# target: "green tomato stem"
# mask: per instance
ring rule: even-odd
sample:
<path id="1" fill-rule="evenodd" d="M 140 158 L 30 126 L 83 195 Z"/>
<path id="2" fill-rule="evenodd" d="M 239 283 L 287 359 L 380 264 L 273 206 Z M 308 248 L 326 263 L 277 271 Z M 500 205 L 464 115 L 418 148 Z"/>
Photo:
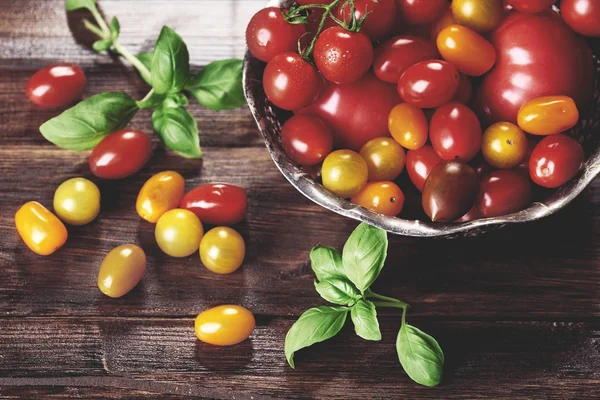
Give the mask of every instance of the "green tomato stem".
<path id="1" fill-rule="evenodd" d="M 133 65 L 147 82 L 151 82 L 151 73 L 149 69 L 136 57 L 131 53 L 116 40 L 113 44 L 113 48 Z"/>
<path id="2" fill-rule="evenodd" d="M 101 28 L 104 35 L 104 39 L 106 39 L 110 37 L 110 29 L 108 25 L 103 18 L 95 6 L 89 10 L 95 19 L 99 27 Z"/>
<path id="3" fill-rule="evenodd" d="M 308 60 L 312 54 L 313 50 L 314 50 L 315 44 L 325 24 L 326 20 L 330 15 L 332 9 L 339 4 L 342 0 L 334 0 L 332 3 L 324 7 L 321 7 L 324 5 L 318 5 L 318 8 L 322 8 L 324 9 L 324 13 L 322 17 L 317 30 L 314 36 L 309 45 L 301 55 L 305 60 Z M 311 4 L 304 7 L 307 8 L 311 8 Z"/>
<path id="4" fill-rule="evenodd" d="M 85 27 L 90 31 L 96 35 L 101 39 L 105 40 L 108 38 L 104 36 L 104 32 L 97 26 L 93 24 L 93 23 L 86 19 L 84 19 L 83 22 Z"/>
<path id="5" fill-rule="evenodd" d="M 408 308 L 408 304 L 401 302 L 383 302 L 375 301 L 372 303 L 376 306 L 380 307 L 399 308 L 405 310 Z"/>

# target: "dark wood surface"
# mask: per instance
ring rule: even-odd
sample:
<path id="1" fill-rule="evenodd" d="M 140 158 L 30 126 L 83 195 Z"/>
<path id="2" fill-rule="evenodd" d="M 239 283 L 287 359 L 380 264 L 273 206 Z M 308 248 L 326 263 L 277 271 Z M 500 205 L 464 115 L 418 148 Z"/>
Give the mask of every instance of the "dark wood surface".
<path id="1" fill-rule="evenodd" d="M 108 90 L 122 90 L 140 99 L 147 89 L 131 68 L 110 56 L 95 54 L 79 42 L 86 41 L 73 20 L 74 39 L 61 0 L 0 0 L 0 398 L 77 398 L 92 399 L 203 398 L 255 399 L 266 398 L 457 398 L 600 398 L 600 179 L 562 213 L 537 223 L 503 229 L 477 238 L 446 241 L 391 237 L 388 261 L 376 288 L 380 292 L 411 302 L 410 321 L 436 337 L 446 353 L 445 379 L 439 387 L 430 389 L 417 386 L 401 371 L 394 345 L 400 315 L 392 311 L 381 311 L 383 338 L 378 344 L 357 339 L 348 325 L 337 338 L 297 354 L 297 370 L 287 367 L 283 353 L 283 338 L 293 322 L 306 308 L 323 304 L 313 288 L 307 252 L 317 243 L 341 247 L 356 223 L 318 207 L 294 191 L 274 167 L 247 109 L 216 113 L 192 105 L 191 111 L 199 121 L 204 161 L 185 160 L 165 152 L 158 143 L 151 163 L 134 177 L 118 182 L 98 182 L 103 196 L 101 216 L 87 227 L 69 228 L 69 242 L 52 257 L 39 257 L 26 248 L 14 230 L 13 214 L 25 201 L 36 200 L 50 206 L 55 188 L 70 176 L 90 177 L 86 154 L 61 150 L 46 142 L 37 131 L 40 124 L 57 113 L 35 109 L 24 96 L 25 81 L 39 67 L 62 60 L 82 64 L 90 81 L 85 96 Z M 250 205 L 247 221 L 237 227 L 247 241 L 247 258 L 243 268 L 228 277 L 212 274 L 202 267 L 197 256 L 174 260 L 163 255 L 153 241 L 153 225 L 140 221 L 133 208 L 137 192 L 148 176 L 165 169 L 177 170 L 187 178 L 187 188 L 209 181 L 228 181 L 247 188 Z M 264 0 L 99 0 L 103 13 L 121 19 L 123 43 L 133 51 L 149 50 L 162 24 L 169 24 L 187 40 L 195 71 L 211 60 L 242 55 L 244 27 L 253 12 L 260 8 Z M 224 303 L 242 304 L 257 315 L 257 327 L 249 340 L 231 348 L 211 347 L 195 340 L 192 319 L 205 308 Z M 122 243 L 139 243 L 147 253 L 150 263 L 142 283 L 128 295 L 116 300 L 105 297 L 95 288 L 99 265 L 107 251 Z M 139 113 L 132 125 L 151 132 L 149 113 Z"/>

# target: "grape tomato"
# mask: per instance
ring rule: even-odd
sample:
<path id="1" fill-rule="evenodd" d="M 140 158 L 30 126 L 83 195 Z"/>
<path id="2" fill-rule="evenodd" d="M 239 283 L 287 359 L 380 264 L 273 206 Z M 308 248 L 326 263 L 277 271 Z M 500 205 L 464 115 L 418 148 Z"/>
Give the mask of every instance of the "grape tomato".
<path id="1" fill-rule="evenodd" d="M 195 320 L 195 333 L 197 338 L 201 341 L 209 344 L 221 346 L 228 346 L 237 344 L 247 339 L 251 334 L 255 327 L 255 319 L 251 312 L 243 307 L 235 305 L 222 305 L 207 310 L 199 314 Z"/>
<path id="2" fill-rule="evenodd" d="M 437 60 L 427 60 L 418 63 L 408 68 L 402 75 L 398 83 L 398 91 L 400 95 L 405 102 L 420 108 L 436 108 L 446 103 L 452 99 L 458 89 L 459 83 L 459 74 L 455 66 L 445 61 Z"/>
<path id="3" fill-rule="evenodd" d="M 486 175 L 480 182 L 480 191 L 476 203 L 476 207 L 484 218 L 500 216 L 520 211 L 526 208 L 532 202 L 532 184 L 527 173 L 522 170 L 516 169 L 511 170 L 500 170 L 494 171 Z"/>
<path id="4" fill-rule="evenodd" d="M 481 76 L 490 70 L 494 65 L 496 61 L 496 52 L 492 44 L 476 32 L 468 27 L 457 25 L 450 25 L 442 30 L 438 36 L 437 41 L 438 50 L 444 59 L 450 62 L 461 72 L 470 76 Z"/>
<path id="5" fill-rule="evenodd" d="M 185 188 L 185 182 L 182 176 L 176 172 L 172 171 L 165 171 L 156 174 L 146 181 L 139 193 L 136 202 L 136 209 L 139 215 L 145 220 L 155 224 L 164 213 L 177 207 L 181 201 Z"/>
<path id="6" fill-rule="evenodd" d="M 475 113 L 469 107 L 457 102 L 451 102 L 437 109 L 433 115 L 430 125 L 430 139 L 433 147 L 440 158 L 447 160 L 460 159 L 467 162 L 473 159 L 477 154 L 481 148 L 482 136 L 482 131 L 480 123 Z"/>
<path id="7" fill-rule="evenodd" d="M 420 108 L 406 103 L 401 103 L 394 107 L 390 113 L 388 121 L 389 130 L 393 138 L 403 147 L 410 150 L 415 150 L 424 146 L 428 138 L 429 123 L 425 114 Z"/>
<path id="8" fill-rule="evenodd" d="M 114 298 L 118 298 L 123 296 L 129 292 L 141 281 L 146 269 L 146 257 L 144 251 L 139 247 L 132 244 L 125 244 L 115 248 L 108 253 L 103 260 L 99 271 L 97 283 L 101 292 L 110 297 Z"/>
<path id="9" fill-rule="evenodd" d="M 71 64 L 59 64 L 48 66 L 39 70 L 31 77 L 27 83 L 26 90 L 27 95 L 31 102 L 42 108 L 59 108 L 67 106 L 81 97 L 87 83 L 87 80 L 83 71 L 79 66 Z"/>
<path id="10" fill-rule="evenodd" d="M 565 22 L 575 31 L 585 36 L 596 37 L 600 37 L 600 2 L 597 0 L 561 0 L 560 5 L 561 14 Z"/>
<path id="11" fill-rule="evenodd" d="M 470 28 L 478 32 L 483 33 L 491 31 L 499 25 L 504 16 L 504 11 L 503 0 L 452 0 L 452 10 L 454 17 L 459 24 Z"/>
<path id="12" fill-rule="evenodd" d="M 226 183 L 210 183 L 200 185 L 187 193 L 182 199 L 180 203 L 180 208 L 193 212 L 204 223 L 212 225 L 233 225 L 245 220 L 248 205 L 246 191 L 241 187 Z"/>
<path id="13" fill-rule="evenodd" d="M 579 119 L 579 113 L 575 102 L 569 96 L 547 96 L 535 98 L 529 101 L 520 108 L 517 116 L 517 120 L 520 128 L 531 134 L 538 135 L 550 135 L 560 133 L 572 128 L 576 125 Z"/>
<path id="14" fill-rule="evenodd" d="M 417 189 L 422 192 L 424 188 L 425 182 L 431 172 L 442 160 L 430 145 L 427 144 L 416 150 L 409 150 L 406 155 L 406 169 L 410 179 Z"/>
<path id="15" fill-rule="evenodd" d="M 448 3 L 447 0 L 396 0 L 398 11 L 403 21 L 411 25 L 425 25 L 433 23 L 440 18 L 448 7 Z"/>
<path id="16" fill-rule="evenodd" d="M 125 129 L 113 133 L 107 136 L 95 146 L 89 158 L 89 165 L 90 169 L 95 176 L 105 179 L 121 179 L 133 175 L 145 166 L 152 156 L 152 142 L 149 136 L 139 130 L 129 129 Z"/>
<path id="17" fill-rule="evenodd" d="M 419 62 L 440 57 L 439 56 L 436 46 L 431 42 L 424 38 L 416 36 L 405 35 L 392 38 L 379 45 L 375 50 L 373 65 L 373 70 L 376 76 L 382 81 L 396 84 L 406 69 Z"/>
<path id="18" fill-rule="evenodd" d="M 67 239 L 68 233 L 66 228 L 62 222 L 50 211 L 38 202 L 28 202 L 21 207 L 15 214 L 15 223 L 17 231 L 24 242 L 32 251 L 40 255 L 49 255 L 53 253 L 64 245 Z"/>
<path id="19" fill-rule="evenodd" d="M 581 144 L 572 138 L 563 134 L 558 134 L 545 137 L 535 147 L 531 155 L 529 163 L 529 170 L 531 179 L 538 185 L 548 188 L 556 188 L 564 184 L 576 176 L 584 163 L 585 157 Z"/>

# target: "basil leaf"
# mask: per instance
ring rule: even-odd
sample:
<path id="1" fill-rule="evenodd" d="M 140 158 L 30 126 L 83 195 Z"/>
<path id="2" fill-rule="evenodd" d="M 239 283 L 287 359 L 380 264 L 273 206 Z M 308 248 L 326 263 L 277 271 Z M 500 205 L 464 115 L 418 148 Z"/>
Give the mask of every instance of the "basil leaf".
<path id="1" fill-rule="evenodd" d="M 297 321 L 292 326 L 288 332 L 285 339 L 284 349 L 287 361 L 292 368 L 295 368 L 294 360 L 293 358 L 296 351 L 310 346 L 316 343 L 324 341 L 336 335 L 342 328 L 344 324 L 349 310 L 341 307 L 319 306 L 321 307 L 312 308 L 303 313 Z"/>
<path id="2" fill-rule="evenodd" d="M 350 281 L 345 278 L 340 278 L 332 277 L 327 279 L 321 280 L 318 284 L 315 280 L 315 288 L 322 298 L 331 303 L 350 306 L 354 305 L 361 296 L 360 292 L 356 288 Z"/>
<path id="3" fill-rule="evenodd" d="M 345 277 L 341 254 L 335 249 L 330 247 L 316 246 L 310 251 L 311 266 L 318 280 L 321 281 L 333 277 Z"/>
<path id="4" fill-rule="evenodd" d="M 120 24 L 117 18 L 118 17 L 113 17 L 110 24 L 110 28 L 111 36 L 112 40 L 115 40 L 119 37 L 120 33 Z"/>
<path id="5" fill-rule="evenodd" d="M 189 77 L 189 53 L 186 45 L 180 36 L 169 27 L 164 26 L 161 31 L 154 48 L 151 68 L 152 86 L 158 94 L 171 93 L 175 93 L 181 91 L 184 87 Z"/>
<path id="6" fill-rule="evenodd" d="M 176 108 L 188 106 L 189 102 L 187 98 L 184 94 L 180 93 L 175 93 L 170 95 L 169 95 L 164 99 L 163 103 L 163 107 L 168 108 Z"/>
<path id="7" fill-rule="evenodd" d="M 95 42 L 94 42 L 92 46 L 92 47 L 95 51 L 100 52 L 109 50 L 113 43 L 112 40 L 99 40 Z"/>
<path id="8" fill-rule="evenodd" d="M 353 307 L 351 311 L 351 318 L 354 324 L 356 334 L 363 339 L 377 341 L 381 340 L 381 335 L 375 306 L 371 301 L 360 299 Z"/>
<path id="9" fill-rule="evenodd" d="M 198 128 L 196 120 L 182 107 L 176 108 L 168 108 L 162 107 L 156 109 L 152 115 L 152 120 L 154 129 L 165 145 L 176 153 L 187 158 L 201 158 L 202 154 L 199 143 Z"/>
<path id="10" fill-rule="evenodd" d="M 96 1 L 94 0 L 65 0 L 65 4 L 67 11 L 71 11 L 83 8 L 85 8 L 91 11 L 91 10 L 96 9 Z"/>
<path id="11" fill-rule="evenodd" d="M 411 379 L 422 385 L 431 387 L 439 384 L 442 376 L 444 361 L 444 354 L 438 343 L 434 338 L 415 327 L 405 323 L 403 317 L 403 323 L 398 335 L 396 345 L 400 363 Z"/>
<path id="12" fill-rule="evenodd" d="M 107 92 L 90 97 L 46 122 L 40 127 L 40 131 L 45 138 L 56 145 L 66 149 L 79 151 L 91 149 L 107 135 L 125 127 L 139 109 L 135 100 L 126 94 L 114 92 Z"/>
<path id="13" fill-rule="evenodd" d="M 350 236 L 344 246 L 342 254 L 342 262 L 346 276 L 352 281 L 362 293 L 375 281 L 384 265 L 388 245 L 386 232 L 382 230 L 363 223 L 361 223 Z"/>
<path id="14" fill-rule="evenodd" d="M 191 78 L 185 87 L 200 104 L 209 109 L 217 111 L 232 109 L 242 106 L 246 103 L 243 91 L 242 80 L 242 68 L 243 64 L 242 60 L 236 59 L 214 61 L 209 64 L 200 72 Z"/>
<path id="15" fill-rule="evenodd" d="M 151 70 L 151 66 L 153 57 L 153 52 L 140 52 L 136 57 L 149 69 L 147 70 Z M 151 80 L 146 80 L 144 76 L 145 75 L 140 75 L 144 80 L 147 84 L 151 86 L 152 84 Z"/>

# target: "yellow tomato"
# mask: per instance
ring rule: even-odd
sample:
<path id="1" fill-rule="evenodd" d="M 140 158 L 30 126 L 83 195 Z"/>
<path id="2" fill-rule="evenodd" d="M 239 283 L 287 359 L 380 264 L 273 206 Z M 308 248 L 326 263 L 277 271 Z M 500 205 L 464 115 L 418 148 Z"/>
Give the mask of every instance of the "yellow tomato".
<path id="1" fill-rule="evenodd" d="M 576 105 L 573 99 L 567 96 L 544 96 L 529 101 L 522 106 L 518 113 L 518 123 L 519 127 L 530 134 L 539 135 L 549 135 L 561 133 L 571 128 L 576 125 L 579 119 L 579 113 Z"/>
<path id="2" fill-rule="evenodd" d="M 388 120 L 388 128 L 393 138 L 403 147 L 410 150 L 418 150 L 426 144 L 428 137 L 429 124 L 427 118 L 422 110 L 416 106 L 405 103 L 401 103 L 394 107 L 390 113 Z"/>
<path id="3" fill-rule="evenodd" d="M 517 126 L 511 123 L 505 122 L 500 122 L 492 125 L 485 131 L 482 140 L 482 152 L 483 156 L 488 163 L 495 168 L 508 169 L 515 167 L 522 162 L 527 152 L 528 144 L 527 139 L 523 131 Z"/>
<path id="4" fill-rule="evenodd" d="M 494 65 L 496 61 L 496 51 L 492 44 L 483 37 L 473 30 L 467 27 L 458 25 L 450 25 L 442 30 L 437 39 L 437 46 L 440 53 L 444 59 L 455 65 L 458 70 L 463 73 L 470 76 L 481 76 L 490 70 Z"/>
<path id="5" fill-rule="evenodd" d="M 83 178 L 72 178 L 62 183 L 55 192 L 53 204 L 55 213 L 65 222 L 71 225 L 84 225 L 94 220 L 100 212 L 100 192 L 97 186 L 92 182 Z"/>
<path id="6" fill-rule="evenodd" d="M 131 244 L 126 244 L 117 247 L 109 252 L 102 262 L 98 276 L 98 288 L 106 295 L 113 298 L 121 297 L 130 291 L 139 283 L 143 276 L 146 268 L 146 257 L 144 251 L 138 246 Z"/>
<path id="7" fill-rule="evenodd" d="M 404 195 L 400 188 L 393 182 L 370 182 L 357 194 L 350 199 L 354 203 L 376 212 L 389 216 L 397 216 L 402 210 L 404 202 Z"/>
<path id="8" fill-rule="evenodd" d="M 368 177 L 368 167 L 364 159 L 356 152 L 349 150 L 338 150 L 329 154 L 324 161 L 322 167 L 322 181 L 324 186 L 332 192 L 342 197 L 350 197 L 357 193 L 363 188 L 367 181 Z"/>
<path id="9" fill-rule="evenodd" d="M 200 243 L 200 249 L 199 251 L 201 260 L 204 266 L 211 271 L 218 274 L 228 274 L 234 272 L 242 265 L 245 255 L 245 243 L 240 234 L 233 229 L 228 227 L 215 227 L 207 232 L 202 239 Z"/>
<path id="10" fill-rule="evenodd" d="M 393 180 L 397 178 L 404 169 L 405 161 L 405 154 L 403 149 L 393 138 L 375 138 L 366 143 L 361 149 L 360 154 L 367 164 L 368 170 L 368 180 L 371 181 Z"/>
<path id="11" fill-rule="evenodd" d="M 185 182 L 182 176 L 176 172 L 172 171 L 159 172 L 153 176 L 144 184 L 139 193 L 136 204 L 136 208 L 139 215 L 148 222 L 156 223 L 161 216 L 166 212 L 175 208 L 177 208 L 183 196 L 185 188 Z"/>
<path id="12" fill-rule="evenodd" d="M 67 239 L 68 235 L 67 229 L 59 219 L 41 204 L 37 202 L 28 202 L 21 207 L 15 215 L 15 223 L 17 231 L 27 246 L 36 253 L 42 255 L 50 255 L 63 246 Z"/>
<path id="13" fill-rule="evenodd" d="M 504 17 L 504 9 L 502 0 L 452 0 L 452 10 L 454 17 L 459 24 L 463 25 L 482 33 L 489 32 L 498 26 Z"/>
<path id="14" fill-rule="evenodd" d="M 155 228 L 155 238 L 162 251 L 173 257 L 186 257 L 198 251 L 204 232 L 202 224 L 198 217 L 190 211 L 182 209 L 173 209 L 163 214 L 158 221 Z"/>
<path id="15" fill-rule="evenodd" d="M 224 346 L 234 345 L 243 341 L 249 337 L 255 328 L 255 321 L 254 317 L 250 311 L 243 307 L 234 305 L 222 305 L 207 310 L 198 315 L 195 321 L 195 332 L 198 339 L 206 343 L 215 345 Z"/>

